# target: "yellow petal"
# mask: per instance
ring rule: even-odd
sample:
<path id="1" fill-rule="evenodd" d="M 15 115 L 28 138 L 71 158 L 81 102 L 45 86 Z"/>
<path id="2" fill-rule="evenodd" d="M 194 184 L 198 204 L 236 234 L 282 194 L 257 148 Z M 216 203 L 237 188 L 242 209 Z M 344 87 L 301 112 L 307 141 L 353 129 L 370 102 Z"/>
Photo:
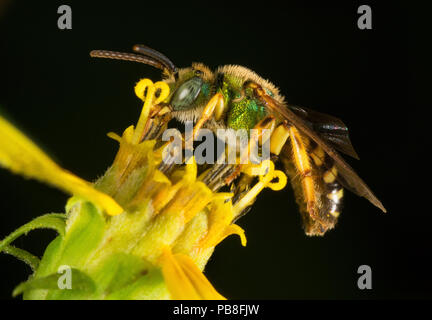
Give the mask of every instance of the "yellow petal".
<path id="1" fill-rule="evenodd" d="M 0 165 L 10 170 L 15 173 L 20 174 L 28 178 L 33 178 L 57 187 L 71 194 L 80 196 L 93 202 L 102 208 L 110 215 L 115 215 L 123 212 L 123 209 L 109 196 L 94 189 L 90 183 L 61 168 L 29 139 L 4 119 L 0 117 Z"/>
<path id="2" fill-rule="evenodd" d="M 218 293 L 201 271 L 195 264 L 191 258 L 183 254 L 172 254 L 170 248 L 165 248 L 162 257 L 162 270 L 166 285 L 171 294 L 171 298 L 175 300 L 226 300 L 223 296 Z"/>
<path id="3" fill-rule="evenodd" d="M 202 249 L 206 249 L 217 245 L 227 237 L 230 235 L 235 234 L 239 235 L 242 245 L 245 246 L 247 242 L 244 230 L 239 226 L 232 223 L 234 216 L 232 204 L 233 203 L 225 201 L 223 194 L 226 197 L 231 194 L 225 193 L 220 193 L 221 197 L 215 197 L 212 203 L 212 207 L 209 216 L 208 215 L 209 223 L 208 232 L 204 238 L 200 241 L 199 246 Z"/>
<path id="4" fill-rule="evenodd" d="M 223 232 L 220 236 L 220 238 L 216 241 L 215 245 L 219 244 L 221 242 L 227 237 L 233 234 L 237 234 L 240 238 L 242 246 L 246 247 L 247 241 L 244 230 L 239 226 L 235 224 L 231 224 L 225 228 Z"/>
<path id="5" fill-rule="evenodd" d="M 186 169 L 185 174 L 183 178 L 185 181 L 192 182 L 196 180 L 197 174 L 197 164 L 193 155 L 191 158 L 189 158 L 186 164 Z"/>

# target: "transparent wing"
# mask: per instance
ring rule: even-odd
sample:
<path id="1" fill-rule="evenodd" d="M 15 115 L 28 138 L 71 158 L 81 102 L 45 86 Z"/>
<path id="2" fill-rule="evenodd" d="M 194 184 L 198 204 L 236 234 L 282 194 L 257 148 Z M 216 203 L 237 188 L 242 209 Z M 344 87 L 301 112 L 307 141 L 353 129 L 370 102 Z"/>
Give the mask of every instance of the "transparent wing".
<path id="1" fill-rule="evenodd" d="M 335 117 L 322 113 L 306 108 L 295 106 L 288 106 L 296 115 L 304 120 L 306 124 L 318 134 L 325 141 L 331 145 L 337 150 L 354 158 L 359 160 L 359 157 L 352 144 L 349 137 L 349 132 L 347 126 L 339 119 Z"/>
<path id="2" fill-rule="evenodd" d="M 369 200 L 373 204 L 384 212 L 386 212 L 386 210 L 382 204 L 366 184 L 355 172 L 351 167 L 337 152 L 333 146 L 324 139 L 306 122 L 292 110 L 286 106 L 281 104 L 268 95 L 263 93 L 258 91 L 258 97 L 263 104 L 268 108 L 268 110 L 279 115 L 293 125 L 305 135 L 314 141 L 334 160 L 340 176 L 341 177 L 340 181 L 342 185 L 356 194 Z M 300 112 L 298 108 L 296 112 Z"/>

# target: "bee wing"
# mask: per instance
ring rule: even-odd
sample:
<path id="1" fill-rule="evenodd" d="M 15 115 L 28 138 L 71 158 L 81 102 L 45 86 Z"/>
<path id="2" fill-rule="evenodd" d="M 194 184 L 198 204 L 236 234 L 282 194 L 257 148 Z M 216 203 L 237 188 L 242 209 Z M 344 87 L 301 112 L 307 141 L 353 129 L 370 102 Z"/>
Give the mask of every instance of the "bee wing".
<path id="1" fill-rule="evenodd" d="M 351 167 L 337 152 L 330 144 L 325 141 L 302 119 L 286 106 L 278 102 L 271 97 L 265 94 L 259 96 L 259 98 L 269 110 L 279 115 L 293 125 L 303 134 L 307 136 L 318 144 L 335 162 L 335 164 L 341 177 L 340 181 L 345 187 L 358 195 L 367 199 L 373 204 L 384 212 L 386 212 L 386 210 L 382 204 L 377 198 L 366 184 L 355 172 Z"/>
<path id="2" fill-rule="evenodd" d="M 358 160 L 360 159 L 350 140 L 347 126 L 343 122 L 343 121 L 335 117 L 306 108 L 295 106 L 289 106 L 290 109 L 298 116 L 303 119 L 310 128 L 317 133 L 318 133 L 321 138 L 332 146 L 337 150 Z"/>

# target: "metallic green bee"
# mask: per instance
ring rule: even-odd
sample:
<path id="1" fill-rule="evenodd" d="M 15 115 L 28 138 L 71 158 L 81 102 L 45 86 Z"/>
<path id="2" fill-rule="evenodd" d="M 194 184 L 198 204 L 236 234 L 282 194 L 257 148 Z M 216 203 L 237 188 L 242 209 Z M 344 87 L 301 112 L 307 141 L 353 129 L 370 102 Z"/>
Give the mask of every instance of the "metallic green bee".
<path id="1" fill-rule="evenodd" d="M 197 128 L 204 126 L 211 129 L 223 128 L 246 129 L 269 127 L 273 130 L 271 141 L 272 154 L 279 155 L 286 166 L 286 170 L 290 178 L 302 214 L 305 230 L 308 235 L 322 235 L 328 230 L 334 227 L 340 212 L 343 193 L 342 186 L 367 199 L 373 204 L 385 212 L 385 208 L 363 181 L 343 159 L 336 150 L 358 159 L 349 139 L 348 130 L 342 121 L 334 117 L 307 109 L 288 105 L 276 86 L 259 76 L 253 71 L 239 65 L 228 65 L 217 68 L 214 72 L 201 63 L 193 63 L 191 67 L 179 69 L 164 55 L 143 45 L 135 45 L 133 49 L 137 53 L 125 53 L 102 50 L 95 50 L 90 53 L 91 57 L 107 58 L 139 62 L 150 65 L 163 70 L 163 78 L 170 88 L 170 95 L 167 102 L 171 115 L 181 121 L 197 121 Z"/>

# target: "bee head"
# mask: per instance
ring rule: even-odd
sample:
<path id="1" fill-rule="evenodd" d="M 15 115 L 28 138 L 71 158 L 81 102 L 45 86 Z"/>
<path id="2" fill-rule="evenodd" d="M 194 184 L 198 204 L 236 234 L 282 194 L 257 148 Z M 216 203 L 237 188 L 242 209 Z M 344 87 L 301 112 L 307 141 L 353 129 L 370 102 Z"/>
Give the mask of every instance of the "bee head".
<path id="1" fill-rule="evenodd" d="M 182 69 L 179 70 L 177 80 L 175 77 L 171 77 L 165 80 L 169 85 L 171 90 L 170 103 L 169 103 L 174 112 L 186 111 L 200 109 L 211 97 L 213 88 L 212 85 L 214 79 L 214 75 L 208 67 L 200 63 L 193 63 L 191 67 Z"/>
<path id="2" fill-rule="evenodd" d="M 144 45 L 135 45 L 132 50 L 137 53 L 127 53 L 104 50 L 94 50 L 90 52 L 90 57 L 105 58 L 137 62 L 153 66 L 163 71 L 163 79 L 170 87 L 170 92 L 169 103 L 175 116 L 179 116 L 183 120 L 194 120 L 199 114 L 203 107 L 209 100 L 213 92 L 214 73 L 207 67 L 200 63 L 193 63 L 191 67 L 179 69 L 163 54 Z"/>

